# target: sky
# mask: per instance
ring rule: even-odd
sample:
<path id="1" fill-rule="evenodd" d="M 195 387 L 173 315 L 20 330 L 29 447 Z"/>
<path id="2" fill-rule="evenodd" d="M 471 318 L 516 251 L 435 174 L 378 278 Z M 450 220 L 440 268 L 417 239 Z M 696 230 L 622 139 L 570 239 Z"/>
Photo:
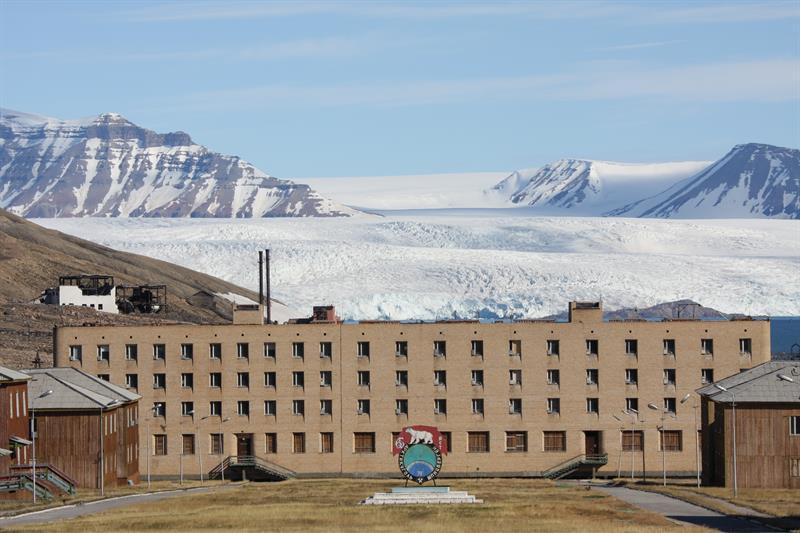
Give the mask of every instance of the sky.
<path id="1" fill-rule="evenodd" d="M 212 150 L 243 157 L 264 171 L 282 178 L 391 175 L 512 170 L 534 167 L 565 157 L 632 162 L 711 160 L 721 157 L 735 144 L 754 142 L 800 147 L 800 2 L 424 2 L 60 2 L 0 0 L 0 107 L 66 119 L 117 111 L 136 124 L 160 132 L 183 130 Z"/>

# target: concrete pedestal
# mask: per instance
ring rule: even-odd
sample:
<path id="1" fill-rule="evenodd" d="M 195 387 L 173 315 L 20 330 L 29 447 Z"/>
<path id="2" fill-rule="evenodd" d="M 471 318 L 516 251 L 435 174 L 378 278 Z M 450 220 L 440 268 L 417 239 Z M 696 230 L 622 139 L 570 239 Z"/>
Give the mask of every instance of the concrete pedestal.
<path id="1" fill-rule="evenodd" d="M 395 487 L 388 493 L 383 493 L 379 492 L 368 498 L 360 502 L 360 504 L 367 505 L 405 505 L 414 504 L 419 505 L 442 504 L 478 504 L 483 503 L 483 500 L 478 499 L 464 491 L 451 491 L 448 486 L 440 487 L 432 486 L 430 487 Z"/>

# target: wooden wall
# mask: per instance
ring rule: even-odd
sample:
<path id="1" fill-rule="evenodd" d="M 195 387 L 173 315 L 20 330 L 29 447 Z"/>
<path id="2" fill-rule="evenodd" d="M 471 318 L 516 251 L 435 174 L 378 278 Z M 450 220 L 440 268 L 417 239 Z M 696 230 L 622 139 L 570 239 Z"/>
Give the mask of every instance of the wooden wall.
<path id="1" fill-rule="evenodd" d="M 27 382 L 14 382 L 0 385 L 0 447 L 14 450 L 9 443 L 10 436 L 16 436 L 28 439 L 30 430 L 27 408 Z M 29 446 L 16 448 L 16 457 L 0 457 L 0 475 L 7 475 L 12 464 L 25 464 L 31 459 Z M 17 400 L 19 404 L 19 417 L 17 413 Z"/>

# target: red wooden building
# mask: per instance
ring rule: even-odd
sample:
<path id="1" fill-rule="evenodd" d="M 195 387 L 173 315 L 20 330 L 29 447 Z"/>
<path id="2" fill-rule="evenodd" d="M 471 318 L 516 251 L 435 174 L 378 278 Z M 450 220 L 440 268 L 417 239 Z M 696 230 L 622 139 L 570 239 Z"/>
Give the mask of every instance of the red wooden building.
<path id="1" fill-rule="evenodd" d="M 23 464 L 30 460 L 29 421 L 27 396 L 28 392 L 28 382 L 32 379 L 29 375 L 0 366 L 0 476 L 8 476 L 10 466 L 17 464 Z"/>

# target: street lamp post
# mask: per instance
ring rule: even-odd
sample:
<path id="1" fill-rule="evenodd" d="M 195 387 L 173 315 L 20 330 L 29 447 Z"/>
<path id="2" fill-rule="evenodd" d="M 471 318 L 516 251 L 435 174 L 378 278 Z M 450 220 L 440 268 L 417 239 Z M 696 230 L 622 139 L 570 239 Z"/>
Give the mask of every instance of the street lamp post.
<path id="1" fill-rule="evenodd" d="M 221 476 L 221 481 L 224 482 L 225 480 L 224 476 L 225 468 L 224 445 L 224 438 L 222 430 L 222 424 L 230 420 L 229 417 L 222 418 L 221 413 L 219 416 L 219 433 L 221 441 L 220 444 L 220 453 L 223 457 L 222 461 Z M 201 418 L 201 421 L 210 418 L 218 415 L 208 415 Z M 202 481 L 202 466 L 201 468 L 201 483 Z"/>
<path id="2" fill-rule="evenodd" d="M 621 478 L 621 469 L 622 451 L 622 446 L 620 446 L 620 449 L 618 459 L 618 474 L 617 479 Z M 623 434 L 624 432 L 624 424 L 623 420 L 616 415 L 612 413 L 612 417 L 616 420 L 621 423 L 620 430 Z"/>
<path id="3" fill-rule="evenodd" d="M 731 394 L 732 404 L 732 415 L 733 419 L 732 423 L 733 427 L 732 434 L 733 446 L 733 482 L 734 498 L 738 497 L 738 484 L 737 461 L 736 427 L 735 393 L 722 386 L 714 382 L 713 386 L 722 392 L 728 392 Z"/>
<path id="4" fill-rule="evenodd" d="M 660 443 L 662 455 L 662 480 L 663 486 L 666 486 L 666 480 L 665 439 L 665 420 L 667 416 L 672 414 L 665 409 L 660 408 L 653 403 L 649 403 L 648 406 L 651 410 L 659 411 L 661 415 L 660 418 L 661 422 L 660 433 Z"/>
<path id="5" fill-rule="evenodd" d="M 147 485 L 149 490 L 151 486 L 151 443 L 150 424 L 151 418 L 146 418 L 146 427 L 147 431 L 146 440 L 146 446 L 147 460 L 146 464 L 147 468 Z M 150 410 L 151 416 L 155 416 L 156 408 L 152 407 Z"/>
<path id="6" fill-rule="evenodd" d="M 33 497 L 33 503 L 37 503 L 36 486 L 36 437 L 35 414 L 35 408 L 31 407 L 30 411 L 31 413 L 31 426 L 32 448 L 32 467 Z M 37 398 L 43 398 L 53 393 L 53 390 L 47 390 L 39 395 Z"/>
<path id="7" fill-rule="evenodd" d="M 694 415 L 695 452 L 696 460 L 696 481 L 698 489 L 701 485 L 700 468 L 700 447 L 698 421 L 697 411 L 699 406 L 695 399 L 692 404 Z M 689 400 L 692 393 L 688 393 L 682 398 L 681 403 L 683 404 Z"/>
<path id="8" fill-rule="evenodd" d="M 639 412 L 635 409 L 629 409 L 627 410 L 622 410 L 623 414 L 632 416 L 631 438 L 630 443 L 631 451 L 631 480 L 634 481 L 635 459 L 634 447 L 635 435 L 635 424 L 638 420 L 638 416 Z"/>

